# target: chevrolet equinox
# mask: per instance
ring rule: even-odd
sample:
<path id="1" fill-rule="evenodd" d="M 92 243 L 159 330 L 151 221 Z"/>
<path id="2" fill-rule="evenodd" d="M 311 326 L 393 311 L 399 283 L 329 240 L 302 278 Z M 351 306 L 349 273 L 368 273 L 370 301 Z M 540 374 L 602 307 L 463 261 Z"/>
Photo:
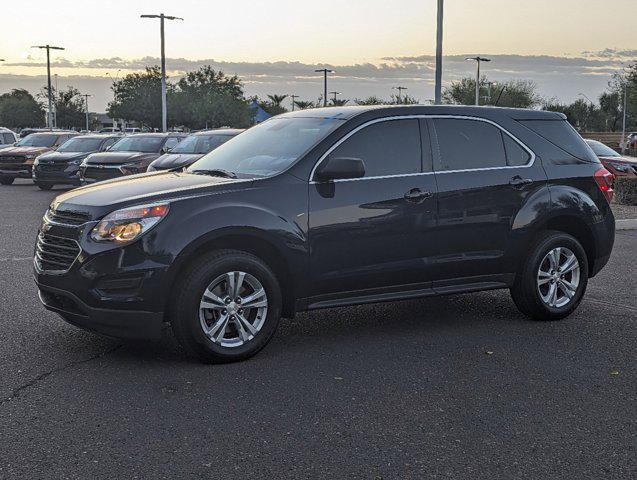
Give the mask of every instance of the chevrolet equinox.
<path id="1" fill-rule="evenodd" d="M 614 218 L 609 206 L 614 179 L 561 113 L 501 108 L 436 106 L 358 107 L 300 110 L 277 116 L 233 138 L 187 168 L 135 175 L 73 190 L 57 197 L 46 212 L 36 241 L 34 264 L 42 304 L 74 325 L 115 337 L 158 338 L 168 323 L 187 353 L 208 362 L 229 362 L 248 358 L 263 348 L 275 332 L 279 319 L 306 310 L 482 290 L 508 288 L 521 313 L 538 320 L 559 320 L 573 312 L 582 299 L 588 282 L 608 261 L 614 241 Z"/>

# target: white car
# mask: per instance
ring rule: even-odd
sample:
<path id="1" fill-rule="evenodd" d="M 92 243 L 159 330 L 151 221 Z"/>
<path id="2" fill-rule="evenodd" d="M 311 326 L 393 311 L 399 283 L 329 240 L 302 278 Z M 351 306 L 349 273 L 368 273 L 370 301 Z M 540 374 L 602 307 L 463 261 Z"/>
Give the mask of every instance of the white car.
<path id="1" fill-rule="evenodd" d="M 0 126 L 0 149 L 9 147 L 18 141 L 18 136 L 11 130 Z"/>

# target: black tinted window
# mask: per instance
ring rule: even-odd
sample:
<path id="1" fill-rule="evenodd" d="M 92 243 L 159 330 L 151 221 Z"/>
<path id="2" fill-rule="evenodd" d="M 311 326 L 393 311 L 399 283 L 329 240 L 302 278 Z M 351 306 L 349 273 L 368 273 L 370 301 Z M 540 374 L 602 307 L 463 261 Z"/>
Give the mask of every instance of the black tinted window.
<path id="1" fill-rule="evenodd" d="M 421 157 L 420 132 L 418 121 L 414 119 L 396 120 L 379 122 L 368 126 L 357 132 L 341 144 L 331 153 L 329 157 L 351 157 L 363 159 L 365 166 L 365 177 L 417 173 L 421 171 Z"/>
<path id="2" fill-rule="evenodd" d="M 500 129 L 488 123 L 482 121 L 458 119 L 433 119 L 437 137 L 440 156 L 440 163 L 439 168 L 444 171 L 494 167 L 502 167 L 507 165 L 504 147 Z"/>
<path id="3" fill-rule="evenodd" d="M 507 164 L 510 166 L 522 166 L 528 164 L 530 160 L 530 154 L 519 144 L 508 135 L 502 132 L 502 136 L 504 141 L 507 159 Z"/>
<path id="4" fill-rule="evenodd" d="M 529 120 L 527 121 L 521 121 L 521 123 L 551 143 L 570 155 L 585 161 L 597 163 L 598 159 L 592 151 L 581 137 L 566 120 Z"/>

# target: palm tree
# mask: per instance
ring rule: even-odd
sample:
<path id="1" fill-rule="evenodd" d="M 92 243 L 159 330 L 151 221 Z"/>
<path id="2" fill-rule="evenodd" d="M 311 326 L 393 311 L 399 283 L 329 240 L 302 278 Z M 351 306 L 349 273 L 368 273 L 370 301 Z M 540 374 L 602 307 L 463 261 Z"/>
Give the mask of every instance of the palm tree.
<path id="1" fill-rule="evenodd" d="M 287 95 L 280 95 L 274 94 L 272 95 L 267 95 L 272 105 L 277 107 L 281 106 L 281 103 L 289 96 Z"/>
<path id="2" fill-rule="evenodd" d="M 348 99 L 332 99 L 330 103 L 331 106 L 342 106 L 346 105 L 349 101 Z"/>
<path id="3" fill-rule="evenodd" d="M 313 102 L 309 101 L 302 101 L 298 100 L 300 101 L 295 101 L 294 103 L 298 108 L 302 110 L 304 109 L 313 108 L 314 106 Z"/>
<path id="4" fill-rule="evenodd" d="M 388 102 L 376 96 L 371 96 L 364 99 L 355 99 L 355 103 L 359 105 L 378 105 L 385 104 Z"/>

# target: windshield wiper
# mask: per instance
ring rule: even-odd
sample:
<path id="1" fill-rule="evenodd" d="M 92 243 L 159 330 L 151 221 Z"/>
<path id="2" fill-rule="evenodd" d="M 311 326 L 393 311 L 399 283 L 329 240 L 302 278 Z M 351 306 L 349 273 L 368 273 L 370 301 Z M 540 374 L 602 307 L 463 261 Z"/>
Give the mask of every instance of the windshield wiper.
<path id="1" fill-rule="evenodd" d="M 222 177 L 235 179 L 239 177 L 233 172 L 222 169 L 200 169 L 196 170 L 193 170 L 189 173 L 204 175 L 218 176 Z"/>

